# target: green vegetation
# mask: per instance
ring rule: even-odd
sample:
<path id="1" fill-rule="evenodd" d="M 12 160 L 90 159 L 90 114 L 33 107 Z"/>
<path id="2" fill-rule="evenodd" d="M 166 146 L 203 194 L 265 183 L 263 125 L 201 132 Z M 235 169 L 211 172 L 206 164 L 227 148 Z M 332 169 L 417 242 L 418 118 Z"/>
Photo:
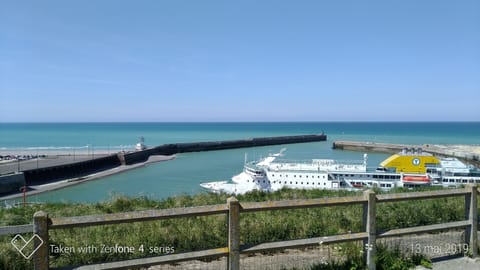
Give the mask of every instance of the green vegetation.
<path id="1" fill-rule="evenodd" d="M 173 248 L 175 253 L 222 247 L 227 245 L 227 222 L 225 214 L 201 217 L 172 219 L 166 220 L 54 230 L 50 231 L 50 244 L 56 247 L 73 247 L 77 252 L 52 252 L 50 261 L 51 267 L 60 267 L 70 265 L 78 265 L 160 255 L 172 252 L 164 248 Z M 360 232 L 362 228 L 362 205 L 354 205 L 279 211 L 267 211 L 241 214 L 241 244 L 254 244 L 266 242 L 325 236 L 353 232 Z M 112 213 L 150 209 L 158 209 L 207 205 L 226 203 L 228 195 L 201 194 L 193 196 L 186 195 L 160 200 L 153 200 L 145 197 L 133 198 L 117 196 L 110 201 L 92 204 L 52 203 L 0 210 L 0 226 L 24 224 L 30 223 L 35 212 L 41 210 L 47 212 L 50 217 L 61 217 Z M 380 231 L 396 228 L 416 226 L 460 220 L 464 217 L 464 204 L 463 197 L 429 199 L 427 200 L 377 204 L 377 226 Z M 273 193 L 255 192 L 237 197 L 240 202 L 255 201 L 265 201 L 362 195 L 358 193 L 344 191 L 307 190 L 284 190 Z M 13 235 L 0 236 L 0 269 L 27 269 L 32 267 L 32 263 L 22 258 L 10 243 Z M 343 249 L 350 251 L 344 255 L 347 259 L 345 269 L 361 269 L 363 265 L 361 251 L 358 246 Z M 102 246 L 110 247 L 117 245 L 127 247 L 135 247 L 135 252 L 100 252 Z M 391 255 L 379 256 L 378 261 L 383 265 L 395 258 L 402 258 L 398 252 Z M 78 252 L 80 248 L 96 247 L 96 250 Z M 415 258 L 403 259 L 401 261 L 420 263 Z M 406 192 L 398 189 L 390 192 Z M 391 267 L 385 269 L 406 269 Z M 331 268 L 313 268 L 317 269 L 333 269 Z"/>
<path id="2" fill-rule="evenodd" d="M 382 246 L 377 247 L 376 265 L 378 270 L 404 270 L 413 269 L 415 266 L 420 265 L 430 269 L 432 268 L 432 262 L 422 254 L 407 256 L 401 253 L 399 249 L 390 250 Z M 350 254 L 346 251 L 346 260 L 340 261 L 333 261 L 328 263 L 315 265 L 310 270 L 356 270 L 365 269 L 365 265 L 361 256 Z"/>

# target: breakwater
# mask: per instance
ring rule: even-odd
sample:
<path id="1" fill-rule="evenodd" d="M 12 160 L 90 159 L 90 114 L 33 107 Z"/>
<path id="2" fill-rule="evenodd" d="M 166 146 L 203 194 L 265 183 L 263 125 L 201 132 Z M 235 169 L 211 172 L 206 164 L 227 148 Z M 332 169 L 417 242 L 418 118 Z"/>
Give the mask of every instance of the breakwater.
<path id="1" fill-rule="evenodd" d="M 328 138 L 324 133 L 320 134 L 288 136 L 271 137 L 253 138 L 236 140 L 201 142 L 166 144 L 146 149 L 141 151 L 129 152 L 122 152 L 104 157 L 94 158 L 84 161 L 32 169 L 23 171 L 25 181 L 27 186 L 39 185 L 66 179 L 77 178 L 85 176 L 102 171 L 115 168 L 122 165 L 133 165 L 139 163 L 146 162 L 151 156 L 160 155 L 171 155 L 179 153 L 209 151 L 239 148 L 262 146 L 324 141 Z M 0 194 L 5 193 L 0 190 Z"/>
<path id="2" fill-rule="evenodd" d="M 402 144 L 380 143 L 372 142 L 350 141 L 335 141 L 333 144 L 333 149 L 373 152 L 392 153 L 396 153 L 405 148 L 420 148 L 424 151 L 437 155 L 455 157 L 478 166 L 480 163 L 480 147 L 479 145 L 439 144 L 432 144 L 412 145 Z"/>
<path id="3" fill-rule="evenodd" d="M 289 136 L 269 137 L 253 138 L 237 140 L 218 141 L 206 142 L 179 143 L 173 144 L 166 144 L 140 151 L 124 154 L 120 159 L 122 160 L 122 164 L 129 165 L 140 162 L 144 162 L 152 155 L 170 155 L 180 153 L 193 152 L 210 151 L 230 149 L 251 147 L 275 145 L 285 144 L 304 143 L 310 142 L 325 141 L 327 140 L 327 135 L 323 134 L 303 135 Z"/>

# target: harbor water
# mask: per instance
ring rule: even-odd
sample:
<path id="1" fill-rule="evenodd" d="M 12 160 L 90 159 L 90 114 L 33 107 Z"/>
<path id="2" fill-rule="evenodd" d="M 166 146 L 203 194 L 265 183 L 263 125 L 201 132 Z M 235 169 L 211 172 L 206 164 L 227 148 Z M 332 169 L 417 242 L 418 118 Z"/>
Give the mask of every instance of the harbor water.
<path id="1" fill-rule="evenodd" d="M 342 160 L 362 160 L 363 153 L 331 149 L 334 140 L 349 140 L 394 143 L 411 144 L 480 144 L 480 122 L 351 122 L 292 122 L 290 123 L 0 123 L 0 151 L 13 153 L 22 149 L 35 149 L 41 151 L 64 149 L 80 149 L 86 147 L 99 150 L 118 151 L 132 148 L 138 141 L 139 137 L 144 137 L 147 146 L 155 146 L 168 143 L 242 139 L 257 137 L 324 133 L 329 137 L 326 142 L 320 142 L 204 152 L 178 154 L 174 160 L 150 164 L 145 167 L 70 187 L 29 197 L 29 201 L 50 201 L 95 202 L 108 200 L 117 195 L 136 196 L 146 196 L 157 199 L 184 194 L 195 194 L 203 191 L 199 186 L 200 182 L 227 180 L 242 170 L 245 157 L 249 160 L 254 160 L 279 151 L 283 148 L 288 148 L 283 159 L 296 160 L 306 160 L 314 158 L 328 158 Z M 388 154 L 369 153 L 368 165 L 375 168 Z"/>

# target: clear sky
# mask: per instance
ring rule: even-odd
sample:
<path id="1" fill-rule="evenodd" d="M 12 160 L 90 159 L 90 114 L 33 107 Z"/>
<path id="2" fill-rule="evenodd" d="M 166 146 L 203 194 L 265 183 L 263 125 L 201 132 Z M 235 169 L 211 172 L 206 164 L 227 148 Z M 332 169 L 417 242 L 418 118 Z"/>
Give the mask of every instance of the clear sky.
<path id="1" fill-rule="evenodd" d="M 101 1 L 59 0 L 25 1 L 0 1 L 0 122 L 157 121 L 480 121 L 480 0 L 458 0 L 326 1 L 281 0 L 225 1 L 166 0 L 152 1 Z"/>

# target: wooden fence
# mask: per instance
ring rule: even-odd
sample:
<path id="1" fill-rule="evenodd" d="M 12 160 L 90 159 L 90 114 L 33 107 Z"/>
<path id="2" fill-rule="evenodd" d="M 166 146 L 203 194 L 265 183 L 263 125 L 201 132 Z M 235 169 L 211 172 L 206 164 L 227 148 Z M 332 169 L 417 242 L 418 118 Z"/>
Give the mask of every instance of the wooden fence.
<path id="1" fill-rule="evenodd" d="M 227 256 L 227 270 L 240 270 L 240 254 L 244 254 L 292 248 L 297 248 L 352 241 L 363 241 L 366 248 L 365 257 L 368 269 L 375 269 L 376 238 L 380 238 L 432 232 L 453 229 L 465 229 L 466 242 L 473 257 L 477 257 L 477 230 L 478 224 L 477 197 L 478 191 L 476 186 L 469 184 L 466 188 L 435 191 L 403 193 L 379 195 L 370 190 L 365 191 L 362 196 L 341 197 L 295 200 L 258 202 L 249 202 L 241 203 L 234 197 L 228 199 L 227 204 L 181 208 L 139 211 L 123 213 L 70 217 L 51 218 L 43 211 L 35 213 L 33 219 L 33 224 L 16 226 L 0 227 L 0 235 L 32 232 L 38 235 L 41 239 L 35 239 L 35 247 L 40 246 L 33 256 L 35 269 L 49 269 L 49 231 L 57 229 L 158 220 L 224 214 L 228 216 L 228 242 L 226 246 L 213 249 L 112 262 L 77 267 L 74 269 L 122 269 L 134 267 L 141 267 L 213 257 Z M 243 213 L 272 210 L 279 210 L 347 205 L 363 204 L 363 228 L 362 232 L 313 238 L 264 243 L 253 246 L 240 246 L 240 215 Z M 424 226 L 396 229 L 379 233 L 376 228 L 376 213 L 377 203 L 450 197 L 465 196 L 465 220 Z"/>

